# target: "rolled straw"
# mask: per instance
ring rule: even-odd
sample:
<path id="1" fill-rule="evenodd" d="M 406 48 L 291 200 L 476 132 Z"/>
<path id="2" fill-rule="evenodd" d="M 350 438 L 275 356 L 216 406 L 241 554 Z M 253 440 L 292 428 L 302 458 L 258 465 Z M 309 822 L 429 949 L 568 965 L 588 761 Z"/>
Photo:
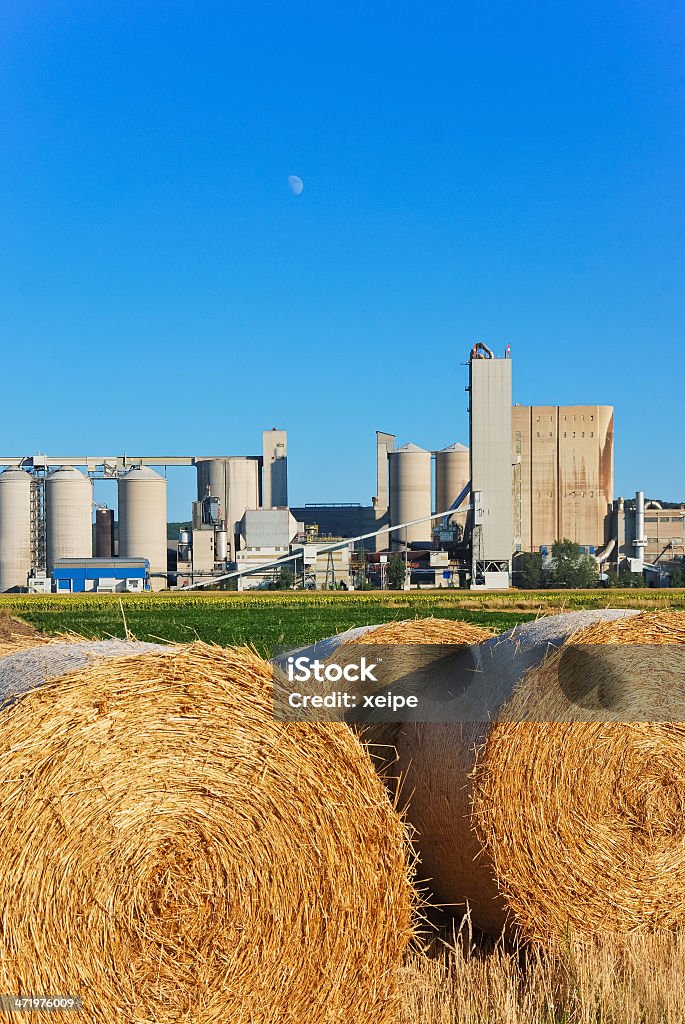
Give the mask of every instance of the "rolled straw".
<path id="1" fill-rule="evenodd" d="M 574 933 L 653 931 L 685 924 L 685 728 L 679 722 L 685 679 L 671 677 L 656 649 L 619 649 L 617 645 L 685 644 L 685 614 L 604 612 L 548 617 L 476 648 L 479 673 L 477 698 L 497 719 L 405 725 L 399 740 L 399 759 L 411 821 L 417 830 L 422 866 L 438 902 L 470 909 L 474 923 L 494 934 L 505 928 L 525 936 Z M 569 644 L 607 645 L 605 659 L 583 660 Z M 582 678 L 598 667 L 596 678 Z"/>
<path id="2" fill-rule="evenodd" d="M 170 648 L 115 642 L 54 644 L 0 658 L 0 688 L 5 704 L 0 715 L 0 833 L 3 839 L 0 855 L 0 992 L 81 995 L 84 1019 L 96 1022 L 192 1022 L 196 1024 L 319 1024 L 325 1021 L 386 1022 L 393 1018 L 396 974 L 411 933 L 412 894 L 405 831 L 358 741 L 344 725 L 274 722 L 272 718 L 270 667 L 248 649 L 220 649 L 201 644 Z M 55 1012 L 37 1011 L 31 1019 L 52 1023 Z"/>

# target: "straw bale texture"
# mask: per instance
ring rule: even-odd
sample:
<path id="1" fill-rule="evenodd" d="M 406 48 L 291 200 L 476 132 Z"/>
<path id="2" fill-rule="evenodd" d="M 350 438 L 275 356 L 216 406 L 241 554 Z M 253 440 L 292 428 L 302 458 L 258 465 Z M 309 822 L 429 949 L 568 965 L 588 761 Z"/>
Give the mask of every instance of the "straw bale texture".
<path id="1" fill-rule="evenodd" d="M 354 638 L 349 642 L 357 644 L 412 644 L 429 645 L 438 644 L 461 645 L 479 643 L 494 636 L 493 632 L 485 628 L 462 621 L 428 617 L 386 623 L 371 627 L 364 633 Z"/>
<path id="2" fill-rule="evenodd" d="M 248 649 L 222 649 L 201 645 L 150 649 L 129 643 L 110 657 L 104 644 L 62 644 L 0 658 L 5 705 L 0 716 L 0 913 L 0 991 L 83 995 L 85 1019 L 102 1024 L 133 1022 L 220 1024 L 377 1024 L 393 1018 L 396 972 L 411 934 L 412 897 L 405 831 L 360 745 L 345 725 L 274 722 L 270 667 Z M 31 1020 L 54 1023 L 54 1013 L 37 1012 Z"/>
<path id="3" fill-rule="evenodd" d="M 436 646 L 440 645 L 461 646 L 481 643 L 495 635 L 488 629 L 462 621 L 427 617 L 385 623 L 373 627 L 352 637 L 345 645 L 386 645 Z M 394 796 L 397 788 L 397 746 L 404 723 L 370 722 L 353 727 L 367 746 L 376 768 L 384 776 Z M 394 682 L 395 678 L 405 672 L 411 659 L 400 653 L 400 661 L 393 666 L 388 661 L 380 668 L 381 688 Z M 428 658 L 435 658 L 435 651 L 426 651 Z"/>
<path id="4" fill-rule="evenodd" d="M 682 926 L 685 922 L 685 726 L 659 719 L 678 715 L 685 681 L 660 677 L 656 659 L 653 673 L 645 672 L 644 649 L 639 660 L 612 646 L 610 686 L 619 686 L 619 700 L 612 710 L 599 699 L 607 677 L 581 681 L 588 697 L 579 707 L 559 679 L 565 642 L 572 636 L 573 645 L 685 644 L 685 615 L 676 613 L 603 612 L 550 616 L 473 649 L 480 676 L 470 699 L 470 721 L 406 725 L 399 740 L 399 763 L 422 861 L 421 871 L 440 903 L 470 907 L 473 923 L 494 934 L 505 928 L 531 938 L 563 933 L 626 932 Z M 645 721 L 630 720 L 635 707 Z"/>

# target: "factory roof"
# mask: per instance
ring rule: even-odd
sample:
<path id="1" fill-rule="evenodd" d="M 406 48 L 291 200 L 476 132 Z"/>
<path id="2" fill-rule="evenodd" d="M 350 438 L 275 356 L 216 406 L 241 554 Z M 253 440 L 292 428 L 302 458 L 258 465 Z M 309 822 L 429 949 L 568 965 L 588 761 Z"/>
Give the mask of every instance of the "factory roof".
<path id="1" fill-rule="evenodd" d="M 403 453 L 413 453 L 430 454 L 427 450 L 420 447 L 412 443 L 408 443 L 404 445 L 391 451 L 390 454 Z"/>
<path id="2" fill-rule="evenodd" d="M 452 451 L 467 452 L 469 451 L 468 447 L 458 442 L 456 442 L 440 450 L 444 452 Z"/>

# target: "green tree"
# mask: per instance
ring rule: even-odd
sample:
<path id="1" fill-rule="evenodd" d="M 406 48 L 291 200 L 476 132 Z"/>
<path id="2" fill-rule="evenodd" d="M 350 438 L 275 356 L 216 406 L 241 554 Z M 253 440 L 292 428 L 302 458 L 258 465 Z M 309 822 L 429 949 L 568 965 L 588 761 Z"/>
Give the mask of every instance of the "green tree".
<path id="1" fill-rule="evenodd" d="M 387 578 L 390 589 L 403 589 L 405 580 L 405 572 L 406 568 L 404 555 L 396 552 L 389 557 L 387 565 Z"/>
<path id="2" fill-rule="evenodd" d="M 551 557 L 551 580 L 554 586 L 583 589 L 596 587 L 598 582 L 598 567 L 594 558 L 584 553 L 578 544 L 567 539 L 553 543 Z"/>
<path id="3" fill-rule="evenodd" d="M 647 587 L 646 585 L 643 574 L 631 572 L 627 567 L 620 569 L 617 586 L 623 588 L 639 589 Z"/>
<path id="4" fill-rule="evenodd" d="M 292 589 L 295 582 L 295 574 L 293 570 L 287 566 L 283 566 L 276 572 L 270 588 L 271 589 L 281 590 Z"/>
<path id="5" fill-rule="evenodd" d="M 673 588 L 685 588 L 685 573 L 682 568 L 676 567 L 669 571 L 669 585 Z"/>
<path id="6" fill-rule="evenodd" d="M 541 553 L 522 553 L 518 558 L 518 564 L 520 572 L 520 584 L 523 589 L 539 589 L 545 585 L 545 577 L 543 565 L 543 559 Z"/>

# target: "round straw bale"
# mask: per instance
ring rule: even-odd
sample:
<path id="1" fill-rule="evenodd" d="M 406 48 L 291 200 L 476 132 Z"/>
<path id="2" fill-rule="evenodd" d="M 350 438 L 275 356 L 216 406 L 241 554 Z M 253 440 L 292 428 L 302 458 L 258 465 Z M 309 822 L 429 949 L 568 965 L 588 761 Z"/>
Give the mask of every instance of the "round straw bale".
<path id="1" fill-rule="evenodd" d="M 463 646 L 480 643 L 494 636 L 491 630 L 463 621 L 427 617 L 385 623 L 371 627 L 348 640 L 346 645 L 397 645 L 399 657 L 395 659 L 385 659 L 380 671 L 380 686 L 393 685 L 394 681 L 410 668 L 415 670 L 428 667 L 436 657 L 436 651 L 430 649 L 425 652 L 424 665 L 416 665 L 416 658 L 407 657 L 401 650 L 402 646 L 437 648 L 442 645 Z M 394 793 L 396 780 L 393 768 L 397 763 L 397 746 L 403 723 L 370 721 L 355 728 L 367 746 L 376 767 L 385 777 Z"/>
<path id="2" fill-rule="evenodd" d="M 133 1022 L 217 1024 L 321 1024 L 334 1021 L 385 1022 L 393 1017 L 396 975 L 412 929 L 412 900 L 405 830 L 354 735 L 342 724 L 279 723 L 273 719 L 271 668 L 248 649 L 220 649 L 201 644 L 172 648 L 113 643 L 52 645 L 1 658 L 0 777 L 5 781 L 0 796 L 0 992 L 82 996 L 84 1019 L 102 1024 Z M 55 1013 L 38 1011 L 34 1019 L 51 1023 Z"/>
<path id="3" fill-rule="evenodd" d="M 366 644 L 465 645 L 480 643 L 494 636 L 493 632 L 483 627 L 459 620 L 452 620 L 430 617 L 394 621 L 374 626 L 348 641 L 357 644 Z"/>
<path id="4" fill-rule="evenodd" d="M 406 724 L 398 741 L 399 763 L 421 859 L 421 874 L 430 878 L 435 898 L 447 905 L 469 906 L 474 924 L 494 934 L 505 928 L 525 936 L 605 931 L 619 933 L 685 924 L 685 728 L 677 722 L 685 680 L 670 677 L 668 657 L 615 645 L 685 644 L 685 614 L 607 611 L 547 617 L 470 650 L 477 672 L 467 715 L 460 721 Z M 606 655 L 590 660 L 575 645 L 606 645 Z M 569 674 L 586 675 L 591 666 L 597 678 L 569 679 Z"/>

